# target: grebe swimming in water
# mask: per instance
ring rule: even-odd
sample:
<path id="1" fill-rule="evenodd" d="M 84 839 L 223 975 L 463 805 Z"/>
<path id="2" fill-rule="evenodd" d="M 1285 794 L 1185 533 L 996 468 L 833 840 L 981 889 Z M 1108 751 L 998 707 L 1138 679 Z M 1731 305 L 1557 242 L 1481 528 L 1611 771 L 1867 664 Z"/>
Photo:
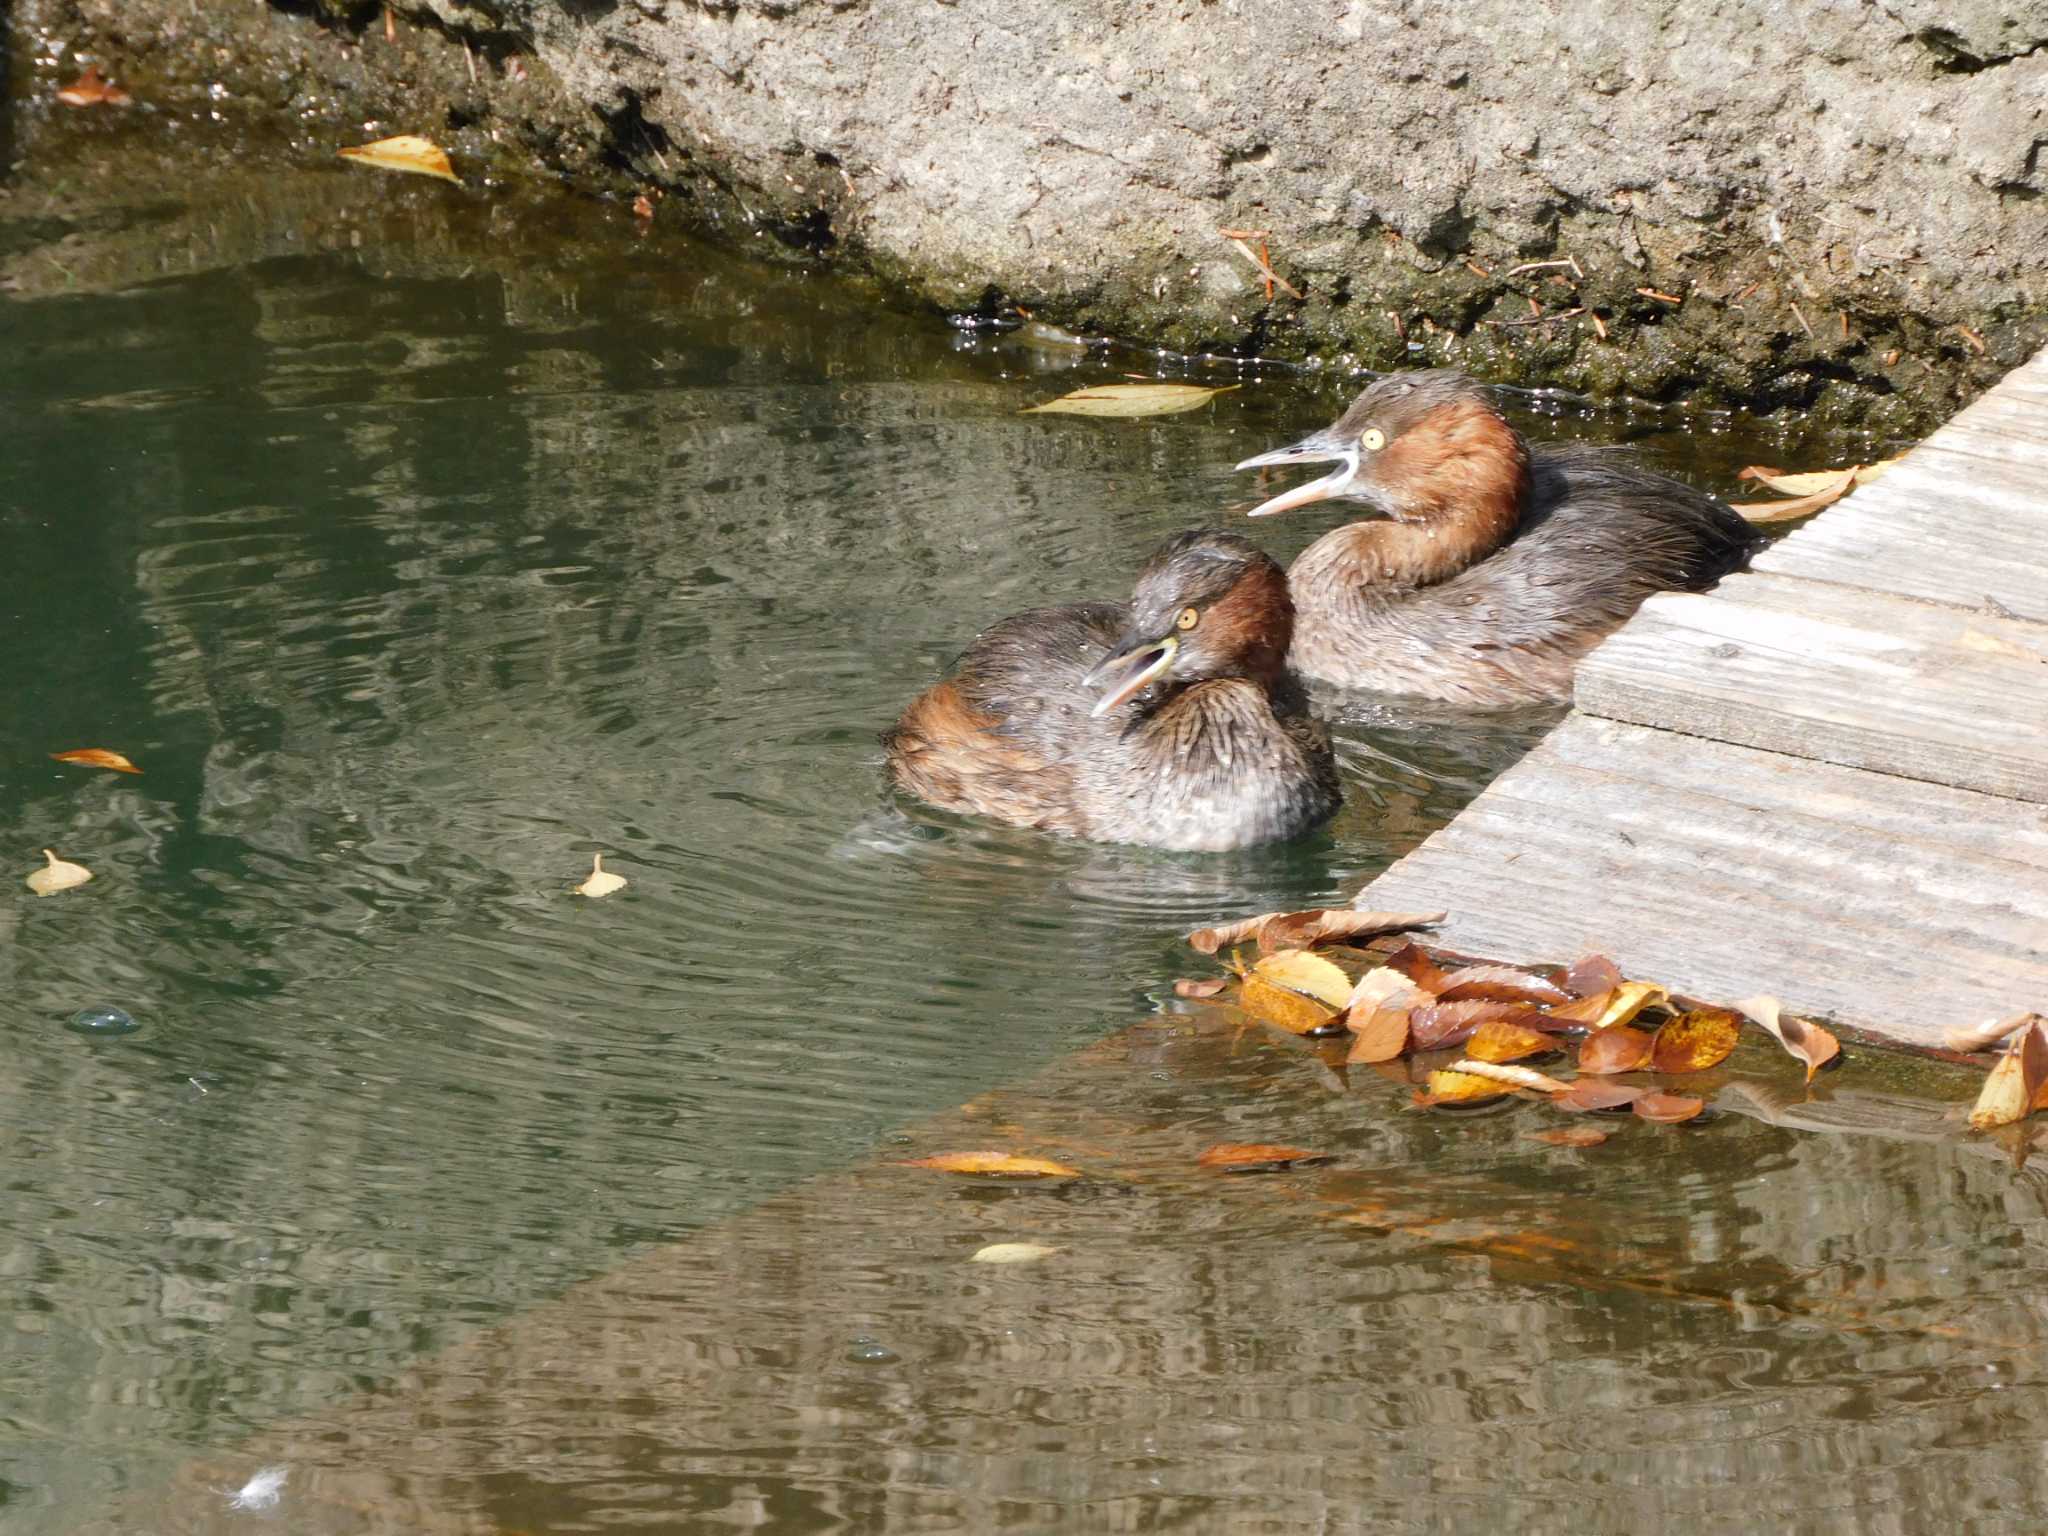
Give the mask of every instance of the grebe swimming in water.
<path id="1" fill-rule="evenodd" d="M 1263 502 L 1249 514 L 1262 517 L 1330 498 L 1362 503 L 1378 515 L 1326 534 L 1295 559 L 1288 578 L 1297 613 L 1290 659 L 1297 672 L 1316 681 L 1486 706 L 1568 698 L 1577 660 L 1657 590 L 1700 590 L 1741 564 L 1758 540 L 1750 525 L 1722 502 L 1635 464 L 1622 450 L 1572 444 L 1529 447 L 1478 383 L 1454 370 L 1429 370 L 1390 376 L 1369 386 L 1335 424 L 1290 446 L 1244 460 L 1241 469 L 1336 460 L 1336 470 Z"/>
<path id="2" fill-rule="evenodd" d="M 1222 850 L 1293 838 L 1328 818 L 1341 798 L 1327 732 L 1308 717 L 1286 661 L 1295 613 L 1284 571 L 1246 540 L 1227 533 L 1194 530 L 1169 540 L 1141 568 L 1130 604 L 1086 603 L 1027 611 L 994 624 L 971 643 L 949 677 L 917 698 L 883 739 L 895 784 L 934 805 L 1080 838 L 1184 850 Z"/>

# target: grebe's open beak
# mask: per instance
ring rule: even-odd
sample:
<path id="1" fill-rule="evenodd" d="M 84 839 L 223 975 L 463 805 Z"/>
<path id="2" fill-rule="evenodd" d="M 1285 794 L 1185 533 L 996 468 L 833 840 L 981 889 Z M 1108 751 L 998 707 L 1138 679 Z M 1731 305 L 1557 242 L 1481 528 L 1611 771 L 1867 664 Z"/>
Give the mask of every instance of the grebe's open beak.
<path id="1" fill-rule="evenodd" d="M 1286 447 L 1251 457 L 1236 465 L 1236 470 L 1338 460 L 1340 468 L 1275 496 L 1252 509 L 1247 515 L 1254 517 L 1268 516 L 1347 493 L 1360 464 L 1357 445 L 1339 439 L 1327 428 Z"/>
<path id="2" fill-rule="evenodd" d="M 1170 634 L 1162 638 L 1127 641 L 1089 673 L 1083 681 L 1086 687 L 1109 686 L 1110 690 L 1101 697 L 1090 711 L 1091 718 L 1099 718 L 1123 704 L 1172 667 L 1179 647 L 1178 637 Z"/>

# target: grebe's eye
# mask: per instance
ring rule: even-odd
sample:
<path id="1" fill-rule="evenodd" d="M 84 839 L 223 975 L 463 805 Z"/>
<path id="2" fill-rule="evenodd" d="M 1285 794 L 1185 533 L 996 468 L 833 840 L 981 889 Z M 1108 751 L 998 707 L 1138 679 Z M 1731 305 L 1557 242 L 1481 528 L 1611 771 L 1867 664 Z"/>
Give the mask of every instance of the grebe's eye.
<path id="1" fill-rule="evenodd" d="M 1176 627 L 1183 632 L 1195 629 L 1200 621 L 1200 612 L 1195 608 L 1190 606 L 1182 609 L 1176 618 Z"/>
<path id="2" fill-rule="evenodd" d="M 1379 428 L 1368 428 L 1361 438 L 1363 448 L 1368 451 L 1377 451 L 1383 448 L 1386 442 L 1385 434 Z"/>

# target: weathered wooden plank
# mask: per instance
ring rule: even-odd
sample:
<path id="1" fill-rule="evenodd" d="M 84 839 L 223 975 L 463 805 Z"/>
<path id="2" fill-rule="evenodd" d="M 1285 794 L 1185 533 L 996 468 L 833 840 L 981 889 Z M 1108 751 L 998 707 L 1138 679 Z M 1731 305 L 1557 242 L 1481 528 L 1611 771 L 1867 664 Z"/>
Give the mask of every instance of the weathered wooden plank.
<path id="1" fill-rule="evenodd" d="M 1831 584 L 1773 575 L 1743 575 L 1726 580 L 1709 595 L 1665 594 L 1649 601 L 1635 619 L 1589 655 L 1578 671 L 1575 701 L 1587 713 L 1826 762 L 2048 803 L 2048 627 Z"/>
<path id="2" fill-rule="evenodd" d="M 1439 940 L 1462 951 L 1529 962 L 1605 950 L 1630 972 L 1709 999 L 1772 991 L 1794 1009 L 1909 1043 L 1936 1044 L 1949 1026 L 2048 1002 L 2048 814 L 2037 805 L 1575 715 L 1458 817 L 1360 893 L 1364 907 L 1451 909 Z"/>

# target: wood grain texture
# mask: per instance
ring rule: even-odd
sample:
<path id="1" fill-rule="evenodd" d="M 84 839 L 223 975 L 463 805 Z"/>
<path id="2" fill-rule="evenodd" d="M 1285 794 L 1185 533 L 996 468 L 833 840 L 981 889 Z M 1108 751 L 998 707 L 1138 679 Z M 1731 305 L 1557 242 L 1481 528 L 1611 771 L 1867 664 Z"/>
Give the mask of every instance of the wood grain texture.
<path id="1" fill-rule="evenodd" d="M 1722 582 L 1710 595 L 1660 595 L 1580 664 L 1575 703 L 1591 714 L 1826 762 L 2048 803 L 2048 626 L 1832 584 L 1772 575 L 1740 575 Z"/>
<path id="2" fill-rule="evenodd" d="M 1607 952 L 1630 974 L 1721 1002 L 1769 991 L 1795 1011 L 1912 1044 L 1935 1045 L 1949 1027 L 2048 1002 L 2048 811 L 2036 805 L 1575 714 L 1448 825 L 1360 892 L 1363 907 L 1450 909 L 1436 940 L 1466 953 L 1521 962 L 1570 959 L 1589 950 Z"/>

